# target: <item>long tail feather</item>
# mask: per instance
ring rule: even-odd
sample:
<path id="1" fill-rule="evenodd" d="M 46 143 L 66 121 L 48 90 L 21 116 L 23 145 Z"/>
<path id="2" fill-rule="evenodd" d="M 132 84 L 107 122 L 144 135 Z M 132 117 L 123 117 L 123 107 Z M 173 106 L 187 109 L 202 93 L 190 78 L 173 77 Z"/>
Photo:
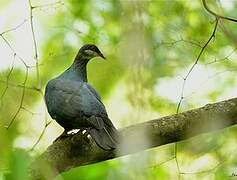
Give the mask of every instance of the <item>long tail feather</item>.
<path id="1" fill-rule="evenodd" d="M 112 150 L 116 148 L 118 143 L 118 133 L 116 129 L 113 125 L 109 123 L 110 124 L 105 123 L 103 128 L 101 129 L 89 129 L 89 132 L 92 137 L 95 141 L 98 146 L 105 150 Z"/>

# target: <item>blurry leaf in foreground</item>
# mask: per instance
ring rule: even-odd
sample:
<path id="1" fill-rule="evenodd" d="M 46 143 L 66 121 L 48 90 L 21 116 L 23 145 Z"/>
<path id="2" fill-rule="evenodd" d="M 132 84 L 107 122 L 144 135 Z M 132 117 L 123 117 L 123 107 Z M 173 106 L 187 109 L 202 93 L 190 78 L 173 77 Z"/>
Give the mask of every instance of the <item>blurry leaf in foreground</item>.
<path id="1" fill-rule="evenodd" d="M 28 167 L 30 159 L 26 151 L 18 149 L 13 152 L 10 160 L 10 167 L 9 174 L 6 174 L 5 178 L 8 180 L 27 180 L 30 179 L 26 176 L 28 176 Z"/>

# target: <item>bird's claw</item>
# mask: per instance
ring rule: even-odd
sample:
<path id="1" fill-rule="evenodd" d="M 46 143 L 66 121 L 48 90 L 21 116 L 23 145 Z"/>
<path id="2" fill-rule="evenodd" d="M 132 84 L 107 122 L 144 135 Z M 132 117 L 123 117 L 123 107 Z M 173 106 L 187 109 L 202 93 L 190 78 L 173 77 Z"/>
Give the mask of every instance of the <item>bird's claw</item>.
<path id="1" fill-rule="evenodd" d="M 80 129 L 80 131 L 79 131 L 83 136 L 83 138 L 84 136 L 86 140 L 90 140 L 90 136 L 91 137 L 89 133 L 88 129 Z"/>
<path id="2" fill-rule="evenodd" d="M 70 136 L 70 134 L 66 134 L 68 133 L 64 131 L 61 135 L 54 140 L 53 143 L 57 142 L 59 140 L 66 138 Z"/>
<path id="3" fill-rule="evenodd" d="M 58 141 L 59 140 L 69 137 L 73 137 L 75 135 L 80 133 L 84 138 L 85 136 L 85 139 L 90 140 L 91 137 L 88 131 L 89 130 L 82 128 L 84 129 L 78 129 L 72 130 L 67 132 L 65 131 L 58 137 L 53 141 L 53 143 Z"/>

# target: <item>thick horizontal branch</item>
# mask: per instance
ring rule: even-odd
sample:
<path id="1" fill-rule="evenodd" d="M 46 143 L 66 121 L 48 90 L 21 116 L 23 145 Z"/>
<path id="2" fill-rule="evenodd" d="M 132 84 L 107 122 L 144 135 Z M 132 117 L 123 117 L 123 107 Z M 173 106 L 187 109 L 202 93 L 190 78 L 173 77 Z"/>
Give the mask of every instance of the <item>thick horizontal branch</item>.
<path id="1" fill-rule="evenodd" d="M 46 165 L 56 170 L 52 176 L 75 167 L 90 164 L 137 152 L 147 149 L 190 138 L 200 134 L 210 132 L 237 124 L 237 98 L 232 99 L 212 104 L 208 104 L 201 108 L 195 109 L 181 113 L 172 115 L 138 124 L 127 127 L 120 130 L 121 142 L 116 151 L 105 151 L 98 147 L 92 139 L 89 139 L 81 133 L 75 135 L 55 142 L 33 163 L 32 174 L 34 178 L 42 176 L 45 172 Z M 41 171 L 42 162 L 44 170 Z"/>

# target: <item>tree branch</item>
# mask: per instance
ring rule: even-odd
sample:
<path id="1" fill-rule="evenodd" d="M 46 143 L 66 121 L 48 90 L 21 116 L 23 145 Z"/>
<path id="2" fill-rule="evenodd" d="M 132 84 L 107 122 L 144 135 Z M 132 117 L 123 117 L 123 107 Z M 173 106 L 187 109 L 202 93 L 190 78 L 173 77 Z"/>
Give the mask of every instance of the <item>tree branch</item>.
<path id="1" fill-rule="evenodd" d="M 211 10 L 207 5 L 206 0 L 202 0 L 204 7 L 209 13 L 213 15 L 217 18 L 223 19 L 234 22 L 236 23 L 237 21 L 237 19 L 232 18 L 220 15 Z"/>
<path id="2" fill-rule="evenodd" d="M 237 98 L 232 99 L 212 104 L 208 104 L 203 107 L 181 113 L 168 116 L 127 127 L 120 130 L 121 143 L 119 146 L 117 151 L 105 151 L 99 148 L 92 139 L 89 139 L 81 133 L 77 133 L 76 135 L 59 140 L 54 143 L 39 157 L 34 161 L 31 171 L 31 175 L 36 179 L 40 179 L 44 175 L 46 166 L 49 166 L 52 173 L 52 168 L 56 171 L 51 175 L 54 176 L 61 172 L 66 171 L 74 167 L 85 165 L 102 161 L 133 153 L 145 150 L 151 148 L 187 139 L 200 134 L 210 132 L 237 124 Z"/>

